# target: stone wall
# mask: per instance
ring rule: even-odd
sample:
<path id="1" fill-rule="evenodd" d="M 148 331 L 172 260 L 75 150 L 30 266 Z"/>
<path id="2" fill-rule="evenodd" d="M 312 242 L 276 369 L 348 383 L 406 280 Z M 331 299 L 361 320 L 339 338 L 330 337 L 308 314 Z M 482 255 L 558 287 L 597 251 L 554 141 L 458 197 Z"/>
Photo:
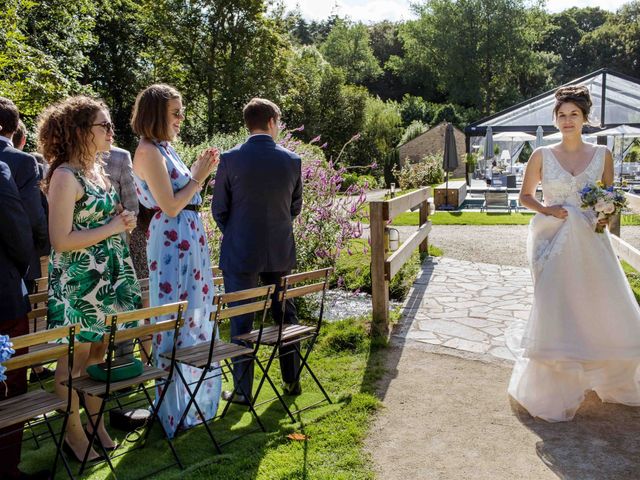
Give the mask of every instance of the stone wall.
<path id="1" fill-rule="evenodd" d="M 425 132 L 421 135 L 399 147 L 400 165 L 402 166 L 408 161 L 412 163 L 418 162 L 427 155 L 436 155 L 442 158 L 444 149 L 444 140 L 446 127 L 446 123 L 443 122 Z M 454 133 L 456 140 L 457 151 L 459 158 L 459 165 L 455 172 L 450 173 L 450 177 L 461 178 L 465 177 L 465 165 L 464 161 L 465 155 L 465 136 L 463 132 L 454 127 Z"/>

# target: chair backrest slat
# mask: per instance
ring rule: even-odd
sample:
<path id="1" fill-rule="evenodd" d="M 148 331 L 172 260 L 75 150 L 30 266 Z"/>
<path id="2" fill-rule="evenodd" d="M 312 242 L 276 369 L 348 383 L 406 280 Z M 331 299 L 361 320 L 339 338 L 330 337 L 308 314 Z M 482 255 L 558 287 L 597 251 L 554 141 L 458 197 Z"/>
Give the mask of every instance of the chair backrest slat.
<path id="1" fill-rule="evenodd" d="M 228 303 L 240 301 L 256 297 L 267 295 L 270 291 L 272 292 L 275 287 L 274 285 L 268 285 L 266 286 L 258 287 L 239 291 L 237 292 L 226 293 L 220 296 L 219 303 Z"/>
<path id="2" fill-rule="evenodd" d="M 224 284 L 224 278 L 222 277 L 213 277 L 214 286 L 223 286 Z"/>
<path id="3" fill-rule="evenodd" d="M 232 307 L 228 307 L 220 311 L 217 315 L 217 319 L 220 320 L 231 318 L 241 315 L 262 311 L 265 307 L 265 301 L 263 300 Z M 269 299 L 266 303 L 266 308 L 269 308 L 271 305 L 271 300 Z M 256 294 L 251 297 L 257 296 Z"/>
<path id="4" fill-rule="evenodd" d="M 289 288 L 286 293 L 287 298 L 294 298 L 316 292 L 321 292 L 325 287 L 325 282 L 313 283 L 315 284 L 304 285 L 299 287 Z M 280 302 L 282 301 L 284 294 L 282 290 L 279 295 Z"/>
<path id="5" fill-rule="evenodd" d="M 147 319 L 153 317 L 161 316 L 171 314 L 177 314 L 182 305 L 182 312 L 186 311 L 188 303 L 186 300 L 182 302 L 178 302 L 156 307 L 151 307 L 135 310 L 124 312 L 119 312 L 115 315 L 117 318 L 117 324 L 119 324 Z M 108 319 L 114 317 L 108 315 Z"/>
<path id="6" fill-rule="evenodd" d="M 329 267 L 312 271 L 303 272 L 286 276 L 289 284 L 293 284 L 302 282 L 312 280 L 323 278 L 329 274 L 333 269 Z"/>
<path id="7" fill-rule="evenodd" d="M 35 318 L 39 318 L 46 317 L 48 311 L 48 307 L 44 306 L 46 307 L 42 307 L 34 309 L 33 309 L 29 312 L 28 312 L 27 316 L 29 320 L 33 320 Z"/>
<path id="8" fill-rule="evenodd" d="M 214 277 L 217 276 L 222 276 L 222 270 L 216 265 L 211 267 L 211 270 Z"/>
<path id="9" fill-rule="evenodd" d="M 21 355 L 16 355 L 5 362 L 4 366 L 9 370 L 26 367 L 27 366 L 55 361 L 67 353 L 69 348 L 68 344 L 58 343 L 49 345 L 49 343 L 63 339 L 69 340 L 70 335 L 72 331 L 79 332 L 81 325 L 79 324 L 68 325 L 12 338 L 13 347 L 16 351 L 45 344 L 47 348 L 38 349 Z"/>
<path id="10" fill-rule="evenodd" d="M 59 344 L 50 347 L 21 355 L 11 358 L 5 362 L 4 366 L 9 370 L 27 367 L 38 364 L 46 363 L 57 360 L 68 353 L 68 344 Z"/>
<path id="11" fill-rule="evenodd" d="M 35 346 L 68 337 L 70 326 L 63 326 L 52 329 L 45 330 L 38 332 L 32 333 L 10 339 L 15 350 Z M 80 327 L 81 326 L 75 323 L 76 331 L 79 331 Z"/>
<path id="12" fill-rule="evenodd" d="M 48 300 L 48 292 L 46 291 L 42 291 L 44 292 L 40 292 L 28 295 L 28 300 L 30 305 L 34 305 L 42 303 L 46 305 L 46 304 Z"/>
<path id="13" fill-rule="evenodd" d="M 48 285 L 48 277 L 43 277 L 39 278 L 34 280 L 34 281 L 36 289 L 36 293 L 47 293 Z"/>
<path id="14" fill-rule="evenodd" d="M 152 324 L 146 325 L 142 325 L 135 327 L 123 329 L 116 332 L 115 341 L 117 343 L 124 341 L 147 336 L 156 333 L 171 330 L 175 327 L 173 321 L 162 321 Z"/>

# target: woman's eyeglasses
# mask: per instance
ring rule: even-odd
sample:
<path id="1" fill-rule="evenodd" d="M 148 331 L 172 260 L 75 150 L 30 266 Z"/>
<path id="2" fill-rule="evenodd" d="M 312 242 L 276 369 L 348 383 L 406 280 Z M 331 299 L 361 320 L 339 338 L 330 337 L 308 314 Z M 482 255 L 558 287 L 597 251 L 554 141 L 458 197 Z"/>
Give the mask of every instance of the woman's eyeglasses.
<path id="1" fill-rule="evenodd" d="M 107 121 L 103 122 L 90 125 L 92 126 L 99 126 L 103 128 L 107 133 L 112 132 L 114 132 L 114 127 L 113 123 L 109 121 Z"/>
<path id="2" fill-rule="evenodd" d="M 171 112 L 174 117 L 179 118 L 185 118 L 186 114 L 186 109 L 187 108 L 183 107 L 178 110 L 173 110 L 175 111 Z"/>

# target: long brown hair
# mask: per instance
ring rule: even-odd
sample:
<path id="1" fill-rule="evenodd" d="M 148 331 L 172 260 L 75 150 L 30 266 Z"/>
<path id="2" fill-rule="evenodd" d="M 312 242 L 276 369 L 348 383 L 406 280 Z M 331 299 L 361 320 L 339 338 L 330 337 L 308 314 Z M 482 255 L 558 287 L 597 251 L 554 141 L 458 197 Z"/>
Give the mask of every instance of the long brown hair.
<path id="1" fill-rule="evenodd" d="M 109 111 L 103 102 L 87 96 L 74 96 L 50 106 L 41 114 L 38 120 L 38 149 L 50 166 L 49 170 L 41 185 L 42 190 L 46 193 L 53 173 L 61 164 L 75 160 L 80 162 L 82 170 L 86 170 L 95 159 L 91 158 L 89 144 L 95 139 L 91 129 L 97 114 L 101 111 Z"/>
<path id="2" fill-rule="evenodd" d="M 180 93 L 174 87 L 164 84 L 155 84 L 146 88 L 138 94 L 133 109 L 130 123 L 133 131 L 139 136 L 151 140 L 167 141 L 171 139 L 167 118 L 168 102 L 173 99 L 181 98 Z"/>

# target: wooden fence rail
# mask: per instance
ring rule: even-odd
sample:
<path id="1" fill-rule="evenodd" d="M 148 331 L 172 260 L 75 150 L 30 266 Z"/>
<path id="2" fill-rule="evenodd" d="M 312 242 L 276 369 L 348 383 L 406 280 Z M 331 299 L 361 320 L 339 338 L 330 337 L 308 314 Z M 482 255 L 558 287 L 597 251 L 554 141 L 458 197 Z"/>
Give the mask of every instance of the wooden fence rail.
<path id="1" fill-rule="evenodd" d="M 428 199 L 431 187 L 425 187 L 419 190 L 388 200 L 370 201 L 371 256 L 372 302 L 373 317 L 372 335 L 379 337 L 389 337 L 389 283 L 410 257 L 417 247 L 422 252 L 428 252 L 428 235 L 431 228 L 431 223 L 428 219 L 429 210 Z M 420 218 L 418 230 L 407 239 L 392 255 L 388 256 L 385 239 L 385 230 L 389 221 L 406 211 L 419 206 Z"/>
<path id="2" fill-rule="evenodd" d="M 612 246 L 617 256 L 628 263 L 635 269 L 640 271 L 640 251 L 620 238 L 620 229 L 621 219 L 619 215 L 611 222 L 610 229 Z M 629 209 L 635 213 L 640 213 L 640 196 L 634 194 L 626 193 L 625 195 L 628 201 Z"/>

